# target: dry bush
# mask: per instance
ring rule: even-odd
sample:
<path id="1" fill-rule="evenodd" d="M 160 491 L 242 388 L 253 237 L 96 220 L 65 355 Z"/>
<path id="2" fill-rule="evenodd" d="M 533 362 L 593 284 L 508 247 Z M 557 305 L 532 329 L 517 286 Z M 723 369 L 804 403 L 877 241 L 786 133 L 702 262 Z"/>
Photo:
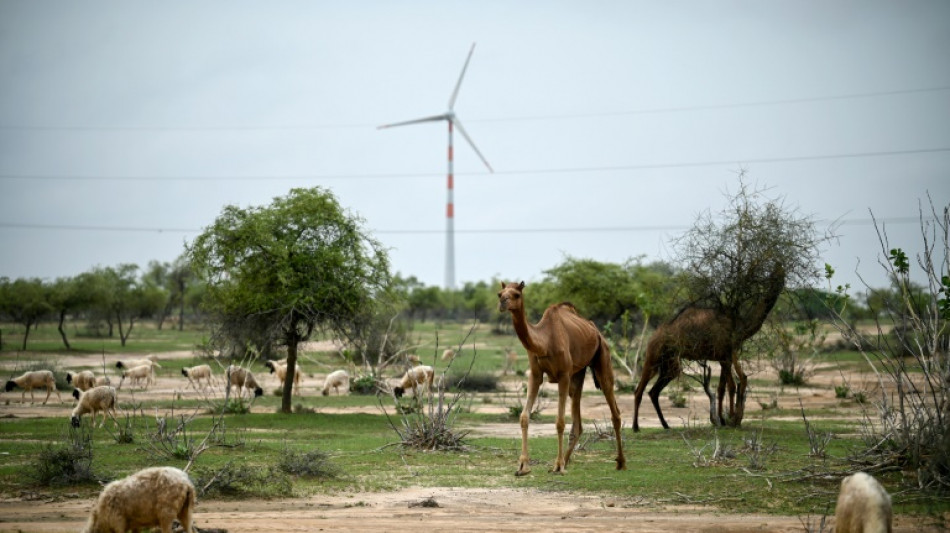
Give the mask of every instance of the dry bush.
<path id="1" fill-rule="evenodd" d="M 867 395 L 863 428 L 865 446 L 853 459 L 859 469 L 872 473 L 898 469 L 916 480 L 917 489 L 941 492 L 950 491 L 950 354 L 947 337 L 950 314 L 950 205 L 937 210 L 930 198 L 928 213 L 925 206 L 920 207 L 922 250 L 915 258 L 908 257 L 903 250 L 890 244 L 883 226 L 874 221 L 883 255 L 879 262 L 892 281 L 898 296 L 886 302 L 881 309 L 873 309 L 879 316 L 876 333 L 866 337 L 843 319 L 843 306 L 833 307 L 835 324 L 842 333 L 863 356 L 875 373 L 878 383 L 876 390 Z M 911 272 L 924 280 L 922 286 L 911 281 Z M 837 294 L 847 296 L 848 286 L 838 286 Z M 835 270 L 827 265 L 829 283 Z M 889 335 L 890 324 L 900 325 Z M 847 298 L 838 299 L 847 305 Z"/>

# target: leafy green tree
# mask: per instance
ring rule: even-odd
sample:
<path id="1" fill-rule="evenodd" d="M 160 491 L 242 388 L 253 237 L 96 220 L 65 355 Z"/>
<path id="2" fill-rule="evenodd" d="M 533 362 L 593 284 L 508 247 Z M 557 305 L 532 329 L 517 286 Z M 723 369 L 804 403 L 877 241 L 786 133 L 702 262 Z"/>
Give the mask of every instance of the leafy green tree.
<path id="1" fill-rule="evenodd" d="M 32 328 L 45 316 L 52 310 L 48 300 L 47 288 L 41 280 L 36 278 L 30 279 L 17 279 L 11 282 L 6 277 L 0 280 L 0 303 L 3 307 L 2 311 L 15 323 L 25 327 L 22 345 L 22 349 L 26 351 L 29 334 Z"/>
<path id="2" fill-rule="evenodd" d="M 118 327 L 121 346 L 125 346 L 134 328 L 136 320 L 153 316 L 164 304 L 165 297 L 162 291 L 143 282 L 138 277 L 139 267 L 134 264 L 121 264 L 117 267 L 95 268 L 92 281 L 95 306 L 104 311 L 110 322 L 114 320 Z"/>
<path id="3" fill-rule="evenodd" d="M 71 350 L 65 326 L 66 318 L 71 314 L 78 313 L 88 309 L 93 300 L 91 281 L 87 273 L 71 278 L 67 277 L 58 279 L 49 286 L 49 302 L 51 309 L 56 315 L 58 319 L 57 328 L 66 349 Z"/>
<path id="4" fill-rule="evenodd" d="M 155 295 L 156 298 L 161 298 L 162 304 L 158 309 L 156 315 L 157 329 L 162 330 L 165 321 L 171 313 L 172 309 L 175 304 L 172 295 L 170 274 L 171 270 L 171 263 L 152 260 L 148 264 L 142 275 L 141 280 L 145 290 Z"/>
<path id="5" fill-rule="evenodd" d="M 316 187 L 309 189 L 293 189 L 287 196 L 275 198 L 269 206 L 242 208 L 228 205 L 214 222 L 188 248 L 189 259 L 199 277 L 207 283 L 206 305 L 214 320 L 223 330 L 226 338 L 233 338 L 243 331 L 253 331 L 262 343 L 286 345 L 288 354 L 287 374 L 282 401 L 282 412 L 291 413 L 291 394 L 299 344 L 319 329 L 348 339 L 353 338 L 368 321 L 379 300 L 388 299 L 391 281 L 387 254 L 381 245 L 361 228 L 362 220 L 344 211 L 330 191 Z"/>

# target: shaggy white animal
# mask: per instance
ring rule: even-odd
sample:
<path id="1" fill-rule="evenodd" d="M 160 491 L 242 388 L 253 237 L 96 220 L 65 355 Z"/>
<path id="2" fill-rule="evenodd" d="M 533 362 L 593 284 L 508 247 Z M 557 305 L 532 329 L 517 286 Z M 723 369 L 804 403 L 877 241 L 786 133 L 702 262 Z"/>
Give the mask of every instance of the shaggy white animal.
<path id="1" fill-rule="evenodd" d="M 143 364 L 145 365 L 136 366 L 122 372 L 122 376 L 119 385 L 120 389 L 125 379 L 129 378 L 131 386 L 138 385 L 143 380 L 145 380 L 145 389 L 154 382 L 153 366 L 149 364 Z"/>
<path id="2" fill-rule="evenodd" d="M 835 532 L 840 533 L 890 533 L 892 529 L 892 518 L 891 499 L 887 492 L 874 477 L 861 471 L 843 479 L 835 510 Z"/>
<path id="3" fill-rule="evenodd" d="M 268 361 L 265 363 L 265 367 L 269 368 L 271 374 L 275 374 L 279 380 L 279 387 L 283 387 L 286 379 L 287 369 L 286 359 L 282 361 Z M 299 395 L 300 380 L 303 373 L 302 367 L 298 363 L 295 367 L 294 378 L 294 384 L 295 394 Z"/>
<path id="4" fill-rule="evenodd" d="M 188 367 L 182 369 L 181 371 L 183 376 L 187 377 L 189 381 L 193 386 L 197 383 L 200 385 L 203 379 L 207 382 L 207 386 L 210 387 L 213 385 L 214 379 L 213 373 L 211 367 L 205 364 L 188 368 Z"/>
<path id="5" fill-rule="evenodd" d="M 123 533 L 158 526 L 163 533 L 172 533 L 172 522 L 177 518 L 186 533 L 195 533 L 193 518 L 196 501 L 196 491 L 186 473 L 174 467 L 150 467 L 122 479 L 114 481 L 105 486 L 94 505 L 83 533 Z"/>
<path id="6" fill-rule="evenodd" d="M 92 423 L 94 427 L 97 413 L 102 412 L 102 420 L 99 427 L 103 427 L 107 414 L 111 417 L 116 426 L 118 426 L 115 414 L 115 409 L 117 401 L 116 389 L 110 386 L 98 386 L 81 393 L 78 388 L 73 390 L 73 395 L 79 402 L 72 412 L 70 421 L 73 427 L 79 427 L 81 423 L 81 417 L 86 414 L 92 413 Z"/>
<path id="7" fill-rule="evenodd" d="M 394 392 L 397 398 L 403 396 L 407 389 L 421 387 L 427 394 L 431 388 L 434 378 L 434 371 L 433 367 L 425 365 L 419 365 L 408 370 L 402 379 L 400 385 L 394 388 Z"/>
<path id="8" fill-rule="evenodd" d="M 15 387 L 19 387 L 23 389 L 21 396 L 21 402 L 25 401 L 25 394 L 28 390 L 31 395 L 31 404 L 35 402 L 33 388 L 46 388 L 47 394 L 43 402 L 45 406 L 51 393 L 55 391 L 60 402 L 62 402 L 61 396 L 55 385 L 55 379 L 51 370 L 39 370 L 37 371 L 28 371 L 20 376 L 6 382 L 5 387 L 5 392 L 11 392 Z"/>
<path id="9" fill-rule="evenodd" d="M 331 388 L 333 388 L 340 395 L 339 387 L 343 387 L 345 391 L 349 389 L 349 374 L 344 370 L 336 370 L 327 375 L 325 379 L 322 394 L 324 396 L 328 396 Z"/>
<path id="10" fill-rule="evenodd" d="M 239 366 L 230 365 L 227 370 L 226 374 L 228 381 L 227 390 L 227 394 L 230 395 L 231 386 L 236 386 L 240 395 L 243 399 L 244 389 L 252 391 L 255 397 L 262 396 L 263 390 L 259 385 L 253 375 L 250 371 Z"/>

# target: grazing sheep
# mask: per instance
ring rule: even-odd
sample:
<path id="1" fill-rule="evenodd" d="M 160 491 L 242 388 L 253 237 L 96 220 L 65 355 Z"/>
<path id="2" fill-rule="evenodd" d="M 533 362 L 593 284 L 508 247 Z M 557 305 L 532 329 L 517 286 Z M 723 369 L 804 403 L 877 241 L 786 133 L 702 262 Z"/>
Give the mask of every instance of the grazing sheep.
<path id="1" fill-rule="evenodd" d="M 271 374 L 276 373 L 281 389 L 283 386 L 286 379 L 287 369 L 286 359 L 282 361 L 268 361 L 265 363 L 265 367 L 269 368 Z M 302 367 L 298 364 L 295 368 L 294 377 L 294 384 L 295 394 L 299 395 L 300 380 L 303 373 Z"/>
<path id="2" fill-rule="evenodd" d="M 72 384 L 77 389 L 81 391 L 85 391 L 95 386 L 96 386 L 96 378 L 94 372 L 87 370 L 74 373 L 68 371 L 66 377 L 67 383 Z"/>
<path id="3" fill-rule="evenodd" d="M 47 395 L 43 402 L 45 406 L 51 393 L 55 391 L 60 402 L 62 402 L 61 396 L 55 385 L 55 379 L 52 372 L 48 370 L 39 370 L 37 371 L 29 371 L 16 378 L 6 382 L 5 391 L 10 392 L 16 387 L 22 388 L 21 398 L 21 402 L 25 401 L 25 392 L 29 391 L 31 394 L 31 404 L 35 402 L 33 390 L 35 388 L 45 387 L 47 391 Z"/>
<path id="4" fill-rule="evenodd" d="M 196 502 L 196 491 L 186 473 L 177 468 L 164 466 L 143 469 L 123 479 L 114 481 L 105 486 L 94 505 L 83 533 L 121 533 L 159 526 L 162 533 L 172 533 L 172 522 L 177 518 L 186 533 L 194 533 L 193 515 Z"/>
<path id="5" fill-rule="evenodd" d="M 236 386 L 242 399 L 243 397 L 243 390 L 246 389 L 249 391 L 253 390 L 254 397 L 258 397 L 263 395 L 263 390 L 258 384 L 250 371 L 239 366 L 230 365 L 227 370 L 226 375 L 228 377 L 227 394 L 230 395 L 231 386 Z"/>
<path id="6" fill-rule="evenodd" d="M 71 384 L 77 389 L 84 391 L 97 386 L 106 385 L 110 385 L 111 381 L 109 377 L 105 376 L 96 378 L 92 371 L 86 370 L 73 374 L 67 371 L 67 383 Z"/>
<path id="7" fill-rule="evenodd" d="M 322 392 L 323 396 L 328 396 L 331 387 L 340 395 L 339 389 L 342 385 L 345 391 L 349 389 L 349 374 L 344 370 L 336 370 L 327 375 L 324 382 L 324 386 Z"/>
<path id="8" fill-rule="evenodd" d="M 890 533 L 892 529 L 892 518 L 891 499 L 887 492 L 874 477 L 862 472 L 858 472 L 843 479 L 835 511 L 835 532 L 840 533 Z"/>
<path id="9" fill-rule="evenodd" d="M 189 382 L 194 386 L 196 382 L 200 385 L 203 379 L 207 382 L 207 386 L 212 387 L 214 380 L 213 372 L 209 365 L 205 364 L 188 368 L 188 367 L 181 369 L 182 375 L 188 378 Z"/>
<path id="10" fill-rule="evenodd" d="M 401 397 L 407 389 L 411 388 L 415 391 L 416 386 L 420 386 L 427 392 L 430 390 L 434 379 L 434 370 L 431 366 L 423 365 L 419 365 L 408 370 L 402 379 L 400 386 L 395 387 L 394 390 L 396 397 Z"/>
<path id="11" fill-rule="evenodd" d="M 71 417 L 71 425 L 79 428 L 82 415 L 92 413 L 92 423 L 95 427 L 96 416 L 98 412 L 102 411 L 102 420 L 99 427 L 103 427 L 107 414 L 111 417 L 116 426 L 118 426 L 115 414 L 115 408 L 117 401 L 116 389 L 110 386 L 98 386 L 81 393 L 78 388 L 73 390 L 73 395 L 79 402 L 72 412 Z"/>
<path id="12" fill-rule="evenodd" d="M 145 365 L 136 366 L 122 372 L 122 376 L 119 385 L 120 389 L 125 379 L 129 378 L 130 382 L 133 386 L 139 384 L 144 378 L 145 382 L 145 389 L 154 382 L 153 366 L 149 364 L 143 364 Z"/>
<path id="13" fill-rule="evenodd" d="M 161 365 L 157 362 L 157 358 L 155 355 L 151 355 L 144 359 L 129 359 L 117 361 L 115 366 L 119 369 L 130 369 L 138 366 L 147 365 L 151 365 L 161 369 Z"/>
<path id="14" fill-rule="evenodd" d="M 456 355 L 456 353 L 454 349 L 449 348 L 444 350 L 442 355 L 441 358 L 443 361 L 450 361 L 454 359 Z"/>

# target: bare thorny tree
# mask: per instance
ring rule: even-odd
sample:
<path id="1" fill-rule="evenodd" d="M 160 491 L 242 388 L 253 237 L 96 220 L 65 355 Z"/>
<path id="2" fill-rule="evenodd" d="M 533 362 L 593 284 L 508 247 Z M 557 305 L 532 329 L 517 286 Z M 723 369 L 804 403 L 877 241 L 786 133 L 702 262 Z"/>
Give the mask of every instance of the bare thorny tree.
<path id="1" fill-rule="evenodd" d="M 916 482 L 917 490 L 944 493 L 950 490 L 950 351 L 948 346 L 950 314 L 950 206 L 935 206 L 931 197 L 919 206 L 922 249 L 914 259 L 889 242 L 885 227 L 875 219 L 875 226 L 883 255 L 878 261 L 894 284 L 895 296 L 871 311 L 876 315 L 876 331 L 865 335 L 842 317 L 847 298 L 837 300 L 844 303 L 834 308 L 835 325 L 864 357 L 875 373 L 879 388 L 866 405 L 863 427 L 865 446 L 852 459 L 855 469 L 873 472 L 900 470 Z M 838 286 L 836 296 L 847 296 L 848 286 Z M 829 283 L 834 271 L 829 265 L 827 272 Z M 911 275 L 924 281 L 920 284 L 911 281 Z"/>

